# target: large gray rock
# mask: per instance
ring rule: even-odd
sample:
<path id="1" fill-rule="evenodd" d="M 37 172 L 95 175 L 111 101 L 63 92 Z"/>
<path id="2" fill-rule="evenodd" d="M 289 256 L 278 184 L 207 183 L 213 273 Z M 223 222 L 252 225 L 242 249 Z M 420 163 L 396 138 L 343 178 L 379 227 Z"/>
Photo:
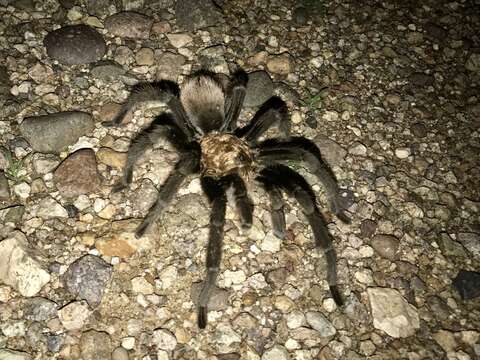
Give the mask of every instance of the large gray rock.
<path id="1" fill-rule="evenodd" d="M 104 290 L 112 274 L 112 267 L 99 257 L 91 255 L 85 255 L 71 264 L 67 270 L 63 277 L 63 282 L 66 289 L 78 299 L 83 299 L 87 301 L 90 306 L 95 306 L 99 305 L 103 296 Z"/>
<path id="2" fill-rule="evenodd" d="M 27 353 L 19 351 L 12 350 L 6 349 L 0 349 L 0 360 L 30 360 L 31 356 Z"/>
<path id="3" fill-rule="evenodd" d="M 111 359 L 112 344 L 110 336 L 105 332 L 101 332 L 93 330 L 88 331 L 83 333 L 80 341 L 80 345 L 82 357 L 83 360 L 92 360 L 107 359 Z"/>
<path id="4" fill-rule="evenodd" d="M 5 239 L 0 242 L 0 281 L 12 287 L 22 295 L 27 297 L 34 296 L 39 293 L 43 286 L 50 281 L 50 274 L 42 268 L 41 264 L 33 255 L 33 251 L 29 248 L 27 240 L 23 233 L 16 231 L 9 238 Z"/>
<path id="5" fill-rule="evenodd" d="M 306 312 L 306 318 L 307 322 L 314 330 L 318 331 L 321 337 L 326 337 L 335 335 L 336 331 L 335 327 L 331 323 L 324 315 L 319 312 L 314 311 Z"/>
<path id="6" fill-rule="evenodd" d="M 73 25 L 61 28 L 51 32 L 44 38 L 44 43 L 48 55 L 62 63 L 69 65 L 89 63 L 96 61 L 102 58 L 106 51 L 106 44 L 101 34 L 92 28 L 86 25 Z"/>
<path id="7" fill-rule="evenodd" d="M 105 20 L 105 28 L 112 34 L 116 36 L 130 38 L 135 38 L 146 39 L 149 37 L 151 28 L 153 23 L 153 19 L 145 15 L 129 11 L 125 11 L 112 15 Z"/>
<path id="8" fill-rule="evenodd" d="M 46 115 L 29 117 L 24 119 L 20 126 L 20 130 L 22 134 L 27 140 L 34 150 L 45 153 L 58 153 L 66 148 L 67 146 L 72 145 L 77 141 L 79 137 L 86 134 L 93 129 L 94 125 L 91 115 L 84 112 L 73 111 L 69 112 L 63 112 Z"/>
<path id="9" fill-rule="evenodd" d="M 100 17 L 110 14 L 113 9 L 114 13 L 117 9 L 121 9 L 122 4 L 121 0 L 86 0 L 86 6 L 87 10 L 90 15 L 94 15 Z"/>
<path id="10" fill-rule="evenodd" d="M 395 338 L 402 338 L 411 336 L 415 334 L 415 330 L 420 327 L 417 309 L 406 301 L 403 297 L 397 290 L 388 288 L 367 288 L 368 294 L 372 311 L 373 320 L 373 324 L 375 328 L 385 331 L 389 335 Z"/>
<path id="11" fill-rule="evenodd" d="M 177 0 L 175 11 L 177 25 L 184 29 L 192 31 L 212 26 L 219 22 L 223 22 L 223 17 L 212 0 Z"/>
<path id="12" fill-rule="evenodd" d="M 57 309 L 58 305 L 54 302 L 48 299 L 40 297 L 35 297 L 28 300 L 24 312 L 24 317 L 29 320 L 36 321 L 45 321 L 51 319 L 57 315 Z"/>
<path id="13" fill-rule="evenodd" d="M 274 85 L 268 73 L 264 71 L 254 71 L 256 72 L 249 73 L 244 105 L 248 107 L 259 106 L 263 104 L 268 99 L 273 96 L 274 89 Z"/>

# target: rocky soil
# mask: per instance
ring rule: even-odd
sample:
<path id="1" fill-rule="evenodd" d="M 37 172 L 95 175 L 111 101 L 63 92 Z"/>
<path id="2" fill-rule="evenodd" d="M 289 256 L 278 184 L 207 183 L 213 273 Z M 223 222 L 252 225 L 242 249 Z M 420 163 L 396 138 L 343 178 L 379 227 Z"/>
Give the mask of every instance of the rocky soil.
<path id="1" fill-rule="evenodd" d="M 281 360 L 288 359 L 480 359 L 480 76 L 479 1 L 276 0 L 199 0 L 0 0 L 0 223 L 0 360 L 42 359 L 158 359 Z M 203 66 L 228 75 L 239 66 L 251 74 L 242 122 L 246 122 L 263 102 L 276 93 L 289 104 L 293 132 L 315 140 L 345 191 L 352 224 L 344 225 L 327 210 L 323 187 L 303 166 L 294 165 L 313 186 L 337 248 L 340 286 L 346 305 L 337 308 L 327 288 L 324 253 L 313 248 L 311 230 L 296 202 L 287 201 L 287 240 L 281 241 L 271 233 L 268 196 L 252 183 L 250 194 L 256 205 L 252 230 L 243 233 L 234 207 L 229 204 L 221 275 L 210 306 L 208 329 L 197 329 L 195 304 L 203 274 L 210 209 L 196 178 L 189 178 L 164 214 L 144 238 L 136 240 L 132 233 L 156 198 L 155 194 L 179 157 L 171 146 L 163 141 L 138 162 L 131 187 L 115 195 L 110 192 L 121 173 L 131 139 L 166 108 L 138 108 L 120 128 L 106 128 L 101 122 L 113 119 L 134 84 L 164 79 L 181 82 L 193 71 Z"/>

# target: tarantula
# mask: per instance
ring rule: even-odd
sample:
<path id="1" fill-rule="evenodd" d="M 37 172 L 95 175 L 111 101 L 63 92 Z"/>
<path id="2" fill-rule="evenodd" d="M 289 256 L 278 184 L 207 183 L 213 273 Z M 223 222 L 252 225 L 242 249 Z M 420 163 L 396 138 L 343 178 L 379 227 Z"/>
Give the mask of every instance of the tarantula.
<path id="1" fill-rule="evenodd" d="M 288 161 L 301 161 L 316 175 L 326 188 L 331 209 L 343 222 L 349 222 L 340 201 L 340 192 L 334 175 L 321 157 L 320 151 L 314 143 L 303 137 L 290 137 L 290 121 L 286 103 L 278 97 L 273 97 L 264 103 L 247 126 L 237 128 L 237 121 L 244 101 L 248 76 L 243 70 L 237 70 L 227 84 L 217 74 L 207 71 L 199 71 L 186 80 L 181 89 L 174 82 L 164 81 L 139 87 L 132 91 L 119 113 L 109 125 L 119 125 L 137 103 L 154 101 L 164 103 L 169 107 L 170 113 L 164 113 L 148 128 L 139 133 L 130 146 L 122 178 L 113 188 L 112 192 L 118 192 L 131 183 L 134 163 L 152 145 L 161 138 L 166 138 L 180 154 L 180 159 L 159 190 L 157 199 L 134 234 L 140 238 L 167 206 L 186 177 L 193 174 L 200 174 L 202 188 L 208 198 L 211 208 L 206 264 L 207 272 L 198 301 L 198 327 L 205 328 L 207 321 L 207 307 L 211 291 L 215 285 L 221 261 L 227 198 L 226 190 L 232 187 L 236 207 L 244 229 L 248 229 L 252 224 L 253 204 L 248 195 L 244 179 L 253 179 L 263 187 L 270 198 L 271 221 L 274 233 L 279 238 L 285 238 L 286 229 L 282 191 L 294 197 L 301 207 L 312 229 L 316 246 L 323 249 L 327 263 L 327 279 L 333 299 L 339 306 L 343 303 L 337 286 L 336 265 L 336 255 L 325 221 L 316 204 L 316 197 L 311 187 L 302 176 L 281 162 Z M 277 126 L 281 137 L 259 141 L 260 136 L 273 126 Z"/>

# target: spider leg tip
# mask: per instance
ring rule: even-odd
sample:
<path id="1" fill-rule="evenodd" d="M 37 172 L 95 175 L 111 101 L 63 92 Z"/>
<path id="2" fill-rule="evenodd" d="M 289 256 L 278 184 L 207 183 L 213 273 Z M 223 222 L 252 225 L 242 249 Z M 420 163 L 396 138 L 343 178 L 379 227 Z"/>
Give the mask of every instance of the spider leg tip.
<path id="1" fill-rule="evenodd" d="M 348 216 L 342 211 L 343 212 L 339 212 L 336 214 L 339 219 L 344 223 L 347 224 L 351 224 L 352 221 L 350 217 Z"/>
<path id="2" fill-rule="evenodd" d="M 285 231 L 273 230 L 273 234 L 278 238 L 282 240 L 284 240 L 286 237 L 286 233 Z"/>
<path id="3" fill-rule="evenodd" d="M 206 307 L 202 306 L 200 306 L 198 312 L 198 326 L 200 329 L 204 329 L 206 328 L 207 318 L 207 311 Z"/>
<path id="4" fill-rule="evenodd" d="M 337 306 L 343 306 L 344 304 L 344 302 L 341 296 L 337 285 L 330 285 L 329 287 L 333 298 Z"/>

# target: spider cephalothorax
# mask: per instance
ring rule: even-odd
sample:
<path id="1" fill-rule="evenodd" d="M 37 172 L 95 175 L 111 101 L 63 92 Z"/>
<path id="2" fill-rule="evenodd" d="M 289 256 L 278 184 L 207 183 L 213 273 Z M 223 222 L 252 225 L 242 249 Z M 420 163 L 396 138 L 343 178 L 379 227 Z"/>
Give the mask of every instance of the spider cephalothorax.
<path id="1" fill-rule="evenodd" d="M 176 84 L 167 81 L 136 87 L 117 116 L 109 125 L 118 125 L 137 102 L 154 101 L 166 104 L 171 111 L 159 116 L 150 127 L 142 131 L 131 144 L 122 178 L 113 188 L 114 192 L 121 190 L 132 181 L 133 167 L 136 161 L 147 149 L 161 138 L 166 138 L 180 154 L 180 158 L 160 189 L 157 199 L 136 231 L 136 236 L 141 237 L 169 203 L 187 175 L 200 175 L 201 185 L 211 205 L 210 227 L 206 261 L 207 273 L 198 301 L 198 324 L 201 329 L 206 326 L 208 300 L 220 269 L 227 197 L 226 192 L 231 186 L 243 228 L 248 228 L 252 225 L 253 204 L 249 198 L 244 180 L 255 177 L 256 182 L 264 188 L 269 197 L 272 227 L 275 235 L 285 239 L 286 229 L 282 192 L 293 196 L 299 204 L 312 229 L 315 245 L 324 251 L 327 263 L 327 279 L 334 301 L 340 305 L 342 301 L 337 285 L 336 268 L 336 256 L 325 221 L 317 206 L 314 192 L 302 176 L 284 164 L 285 161 L 302 161 L 325 186 L 332 211 L 344 222 L 349 222 L 340 201 L 338 185 L 332 172 L 322 159 L 319 149 L 314 143 L 303 137 L 293 137 L 289 135 L 290 125 L 287 107 L 284 101 L 277 97 L 270 98 L 258 111 L 247 126 L 239 128 L 237 122 L 244 100 L 248 75 L 240 69 L 233 76 L 226 88 L 216 74 L 202 70 L 185 81 L 180 92 Z M 272 126 L 278 126 L 281 137 L 259 141 L 260 137 Z"/>

